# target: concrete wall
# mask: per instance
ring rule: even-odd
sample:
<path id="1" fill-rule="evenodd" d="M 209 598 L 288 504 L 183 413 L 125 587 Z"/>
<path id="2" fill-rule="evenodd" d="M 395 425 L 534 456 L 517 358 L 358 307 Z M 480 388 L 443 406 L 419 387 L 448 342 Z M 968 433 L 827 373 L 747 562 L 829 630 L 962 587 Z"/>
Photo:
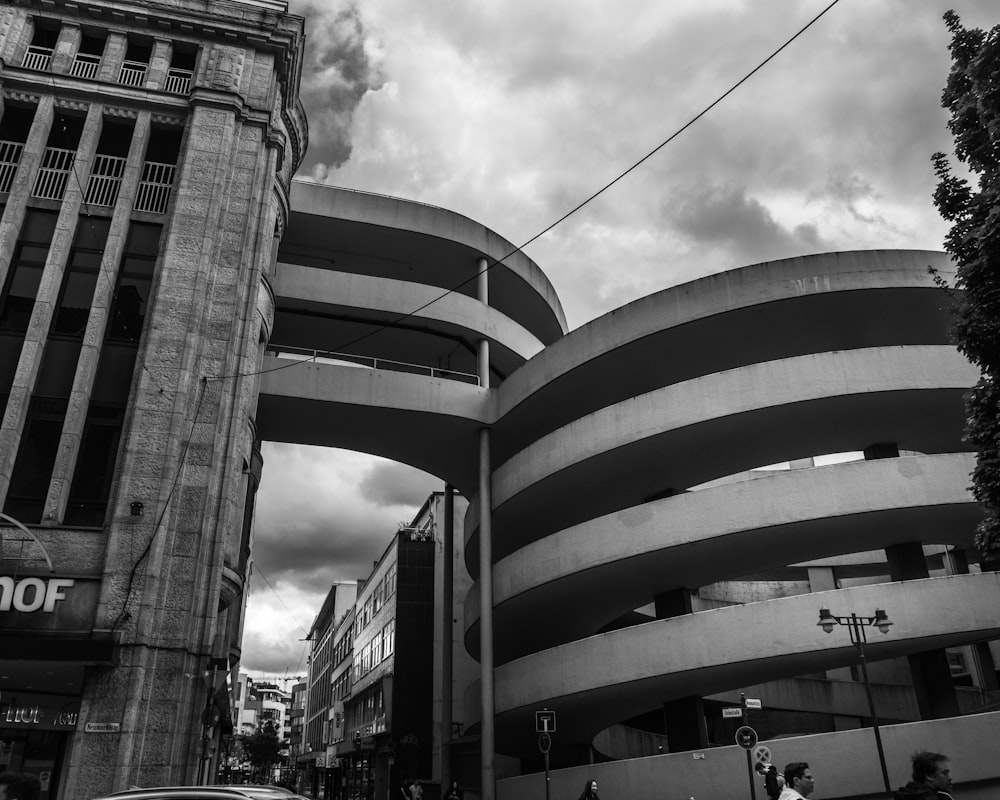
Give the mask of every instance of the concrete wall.
<path id="1" fill-rule="evenodd" d="M 549 796 L 554 800 L 571 800 L 578 797 L 587 778 L 597 779 L 601 796 L 609 800 L 724 800 L 751 796 L 744 749 L 734 746 L 571 768 L 552 772 Z M 894 789 L 909 780 L 911 753 L 924 749 L 949 754 L 956 787 L 955 797 L 964 800 L 995 800 L 1000 794 L 1000 763 L 997 759 L 997 736 L 1000 731 L 1000 712 L 890 726 L 881 729 L 890 781 Z M 816 777 L 816 789 L 810 800 L 884 797 L 880 769 L 871 729 L 863 729 L 764 742 L 779 770 L 789 761 L 807 761 Z M 543 772 L 499 781 L 496 800 L 542 800 L 546 797 Z M 761 780 L 754 778 L 757 798 L 766 798 Z"/>

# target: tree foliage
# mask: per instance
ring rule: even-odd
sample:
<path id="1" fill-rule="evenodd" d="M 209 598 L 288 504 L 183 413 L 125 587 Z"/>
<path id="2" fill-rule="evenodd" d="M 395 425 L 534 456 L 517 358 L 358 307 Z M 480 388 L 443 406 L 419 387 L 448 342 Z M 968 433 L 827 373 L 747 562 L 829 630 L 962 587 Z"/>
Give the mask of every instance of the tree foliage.
<path id="1" fill-rule="evenodd" d="M 953 174 L 946 154 L 935 153 L 932 160 L 939 181 L 933 199 L 942 217 L 952 224 L 944 242 L 957 267 L 956 286 L 959 290 L 956 308 L 955 331 L 959 350 L 981 369 L 981 378 L 966 397 L 966 439 L 977 449 L 977 461 L 973 476 L 973 493 L 987 513 L 977 532 L 976 544 L 984 561 L 1000 562 L 1000 24 L 989 31 L 964 28 L 958 15 L 949 10 L 943 17 L 952 36 L 951 47 L 952 65 L 942 97 L 942 106 L 951 113 L 948 125 L 953 137 L 956 158 L 965 165 L 974 184 Z"/>
<path id="2" fill-rule="evenodd" d="M 267 719 L 261 727 L 252 734 L 239 736 L 239 743 L 247 759 L 256 773 L 264 775 L 269 767 L 279 760 L 281 745 L 272 721 Z"/>

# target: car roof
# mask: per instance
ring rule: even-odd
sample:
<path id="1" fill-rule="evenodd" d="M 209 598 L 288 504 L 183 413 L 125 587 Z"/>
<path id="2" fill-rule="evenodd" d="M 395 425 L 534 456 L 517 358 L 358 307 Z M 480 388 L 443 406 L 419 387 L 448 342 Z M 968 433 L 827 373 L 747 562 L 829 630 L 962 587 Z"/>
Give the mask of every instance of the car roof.
<path id="1" fill-rule="evenodd" d="M 252 800 L 273 800 L 278 797 L 287 800 L 293 800 L 296 796 L 279 787 L 244 785 L 242 786 L 181 786 L 138 788 L 121 791 L 108 796 L 105 800 L 179 800 Z"/>

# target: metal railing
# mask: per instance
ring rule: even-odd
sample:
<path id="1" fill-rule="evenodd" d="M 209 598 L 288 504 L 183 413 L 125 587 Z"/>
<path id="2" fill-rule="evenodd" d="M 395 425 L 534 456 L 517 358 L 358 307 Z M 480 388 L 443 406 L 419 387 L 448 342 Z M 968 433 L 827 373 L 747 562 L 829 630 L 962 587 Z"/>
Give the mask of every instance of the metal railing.
<path id="1" fill-rule="evenodd" d="M 147 161 L 144 165 L 135 203 L 135 210 L 156 213 L 165 213 L 168 207 L 176 169 L 176 165 Z"/>
<path id="2" fill-rule="evenodd" d="M 96 78 L 99 68 L 101 57 L 96 55 L 82 53 L 78 53 L 75 57 L 74 61 L 71 67 L 70 74 L 75 77 L 80 77 L 88 79 L 92 79 Z"/>
<path id="3" fill-rule="evenodd" d="M 123 85 L 134 87 L 141 87 L 144 83 L 148 68 L 148 64 L 143 62 L 128 61 L 124 61 L 121 68 L 119 76 L 119 83 Z"/>
<path id="4" fill-rule="evenodd" d="M 478 385 L 480 380 L 478 375 L 454 370 L 361 355 L 279 345 L 269 345 L 265 353 L 274 357 L 313 361 L 319 363 L 360 368 L 382 369 L 413 374 L 421 374 Z"/>
<path id="5" fill-rule="evenodd" d="M 168 71 L 164 88 L 166 92 L 185 95 L 190 92 L 193 76 L 193 71 L 174 68 L 170 68 Z"/>
<path id="6" fill-rule="evenodd" d="M 62 200 L 74 162 L 75 150 L 49 147 L 45 149 L 32 194 L 34 198 L 53 200 Z"/>
<path id="7" fill-rule="evenodd" d="M 27 50 L 22 61 L 22 67 L 29 69 L 41 71 L 48 71 L 52 60 L 54 49 L 34 45 L 30 45 Z"/>
<path id="8" fill-rule="evenodd" d="M 94 166 L 89 178 L 85 200 L 87 204 L 100 206 L 113 207 L 116 203 L 123 173 L 125 168 L 126 158 L 99 154 L 95 158 Z"/>
<path id="9" fill-rule="evenodd" d="M 23 149 L 23 143 L 7 141 L 0 141 L 0 192 L 9 192 L 11 188 Z"/>

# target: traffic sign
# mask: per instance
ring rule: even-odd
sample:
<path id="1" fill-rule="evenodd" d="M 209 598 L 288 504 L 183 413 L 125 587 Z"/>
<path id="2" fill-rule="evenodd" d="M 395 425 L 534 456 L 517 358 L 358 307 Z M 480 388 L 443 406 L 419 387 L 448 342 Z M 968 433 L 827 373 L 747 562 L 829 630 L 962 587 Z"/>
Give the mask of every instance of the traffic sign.
<path id="1" fill-rule="evenodd" d="M 555 711 L 545 710 L 535 712 L 536 732 L 541 733 L 552 733 L 556 731 L 556 718 Z"/>
<path id="2" fill-rule="evenodd" d="M 745 705 L 747 709 L 755 709 L 759 710 L 762 709 L 762 703 L 761 699 L 757 698 L 746 698 Z"/>
<path id="3" fill-rule="evenodd" d="M 763 764 L 771 764 L 771 753 L 768 747 L 763 745 L 758 745 L 753 751 L 753 757 L 755 762 Z"/>
<path id="4" fill-rule="evenodd" d="M 758 741 L 758 737 L 756 731 L 752 728 L 748 726 L 742 726 L 736 731 L 735 738 L 736 743 L 741 747 L 749 751 L 757 745 Z"/>
<path id="5" fill-rule="evenodd" d="M 724 707 L 722 710 L 722 714 L 723 718 L 738 718 L 742 716 L 742 709 L 738 708 Z"/>

